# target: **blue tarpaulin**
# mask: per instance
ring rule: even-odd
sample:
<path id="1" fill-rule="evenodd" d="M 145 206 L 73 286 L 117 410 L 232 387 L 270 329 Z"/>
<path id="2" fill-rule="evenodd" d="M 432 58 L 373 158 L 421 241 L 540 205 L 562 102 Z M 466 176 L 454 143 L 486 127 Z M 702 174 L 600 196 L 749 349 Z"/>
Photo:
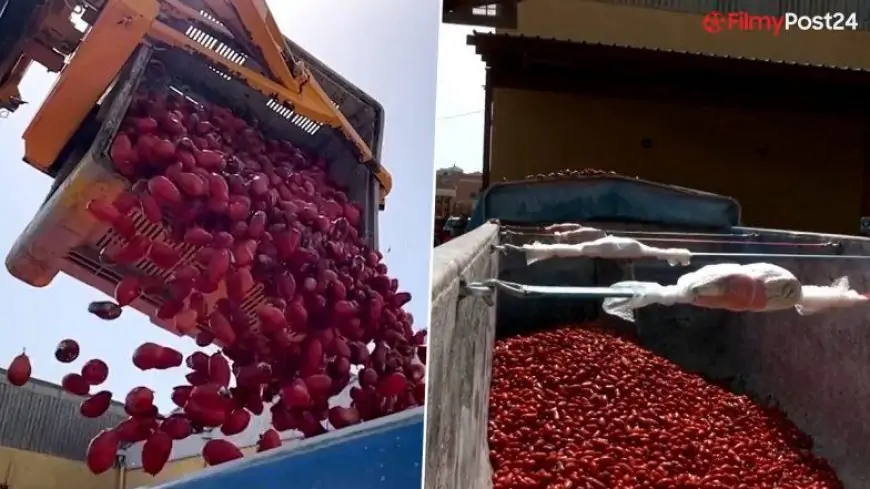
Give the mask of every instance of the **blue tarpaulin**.
<path id="1" fill-rule="evenodd" d="M 317 437 L 299 444 L 259 454 L 199 472 L 155 487 L 161 489 L 359 489 L 417 489 L 421 487 L 423 439 L 423 407 Z"/>

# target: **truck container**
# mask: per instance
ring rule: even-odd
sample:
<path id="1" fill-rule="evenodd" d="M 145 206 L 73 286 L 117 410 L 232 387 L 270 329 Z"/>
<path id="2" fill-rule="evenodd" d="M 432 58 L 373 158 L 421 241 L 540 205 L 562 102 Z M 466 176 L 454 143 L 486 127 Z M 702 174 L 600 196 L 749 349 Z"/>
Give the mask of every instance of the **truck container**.
<path id="1" fill-rule="evenodd" d="M 283 486 L 299 489 L 338 489 L 343 488 L 376 489 L 417 489 L 420 485 L 423 443 L 423 408 L 418 408 L 323 435 L 318 437 L 203 470 L 154 487 L 156 489 L 268 489 Z"/>
<path id="2" fill-rule="evenodd" d="M 164 63 L 179 93 L 209 101 L 219 100 L 240 114 L 252 114 L 269 134 L 293 139 L 299 144 L 323 137 L 317 147 L 320 155 L 330 161 L 329 176 L 349 188 L 349 197 L 364 208 L 363 229 L 366 244 L 377 250 L 378 190 L 371 172 L 354 157 L 352 151 L 337 137 L 327 136 L 320 126 L 300 127 L 289 113 L 262 97 L 258 100 L 255 93 L 247 86 L 210 69 L 208 65 L 172 50 L 158 51 L 149 46 L 142 46 L 136 52 L 103 101 L 97 119 L 103 121 L 92 143 L 73 158 L 68 174 L 58 184 L 10 252 L 6 264 L 12 275 L 32 285 L 45 286 L 61 271 L 111 296 L 116 285 L 125 275 L 157 276 L 166 281 L 170 272 L 160 269 L 147 259 L 140 260 L 131 267 L 108 265 L 99 258 L 101 250 L 124 240 L 108 226 L 95 223 L 84 210 L 86 202 L 93 199 L 113 200 L 130 186 L 130 182 L 114 170 L 108 154 L 110 145 L 138 88 L 166 82 L 155 80 L 154 63 Z M 174 332 L 173 321 L 156 318 L 153 313 L 164 302 L 163 298 L 144 295 L 131 305 L 152 318 L 153 323 Z M 137 232 L 155 239 L 162 235 L 161 226 L 150 223 L 138 209 L 133 214 Z M 261 287 L 253 287 L 245 302 L 244 312 L 251 314 L 264 300 Z M 196 248 L 167 239 L 182 257 L 185 263 L 193 263 Z M 209 299 L 212 304 L 225 293 L 221 290 Z"/>
<path id="3" fill-rule="evenodd" d="M 269 38 L 268 47 L 257 45 L 258 39 L 236 39 L 225 25 L 245 25 L 237 10 L 253 6 L 249 2 L 224 12 L 229 18 L 213 15 L 209 7 L 197 1 L 166 6 L 160 1 L 140 3 L 143 12 L 160 9 L 160 20 L 151 20 L 137 36 L 133 30 L 113 31 L 120 22 L 111 22 L 112 15 L 125 15 L 127 4 L 112 0 L 79 5 L 90 25 L 86 36 L 76 41 L 79 56 L 70 58 L 70 66 L 87 71 L 87 58 L 102 51 L 99 35 L 123 36 L 116 47 L 117 72 L 107 73 L 105 62 L 89 74 L 65 69 L 32 125 L 54 118 L 45 111 L 59 111 L 65 124 L 74 119 L 72 104 L 54 103 L 59 92 L 76 99 L 75 89 L 106 77 L 107 85 L 63 147 L 51 165 L 24 160 L 55 178 L 52 188 L 31 222 L 7 253 L 6 266 L 12 276 L 34 287 L 46 287 L 61 272 L 110 296 L 119 281 L 128 276 L 167 279 L 168 273 L 146 258 L 127 266 L 111 264 L 99 257 L 101 252 L 123 240 L 110 226 L 95 221 L 85 209 L 90 200 L 112 201 L 134 183 L 117 171 L 108 152 L 138 89 L 167 89 L 199 104 L 218 104 L 251 122 L 268 138 L 285 141 L 328 162 L 328 175 L 333 182 L 347 188 L 347 197 L 361 208 L 361 233 L 366 246 L 378 250 L 378 215 L 393 181 L 380 162 L 383 137 L 384 111 L 382 105 L 289 39 L 280 44 Z M 279 101 L 278 94 L 259 92 L 253 78 L 278 88 L 282 84 L 262 78 L 265 51 L 279 49 L 300 63 L 286 68 L 309 80 L 305 91 L 319 90 L 343 121 L 339 127 L 301 115 L 301 107 Z M 0 1 L 1 24 L 18 27 L 0 37 L 0 43 L 22 42 L 34 34 L 35 26 L 19 31 L 34 16 L 39 19 L 49 16 L 61 25 L 70 22 L 64 15 L 71 2 L 13 2 L 17 9 L 4 10 Z M 151 224 L 138 209 L 131 212 L 136 233 L 171 246 L 189 265 L 196 249 L 165 235 L 169 223 Z M 164 329 L 177 333 L 172 319 L 159 319 L 153 314 L 166 300 L 158 294 L 144 294 L 130 305 Z M 244 28 L 260 32 L 276 30 L 270 12 L 262 12 Z M 263 302 L 262 286 L 252 287 L 245 300 L 244 311 L 249 314 Z M 33 142 L 33 127 L 24 133 L 25 148 L 41 148 L 40 141 Z M 0 52 L 0 68 L 17 58 L 18 51 Z M 372 158 L 367 160 L 346 132 L 355 134 Z M 208 296 L 209 307 L 226 294 L 223 287 Z M 171 44 L 152 39 L 161 32 L 174 36 Z M 252 70 L 246 75 L 220 65 L 228 62 L 237 69 Z M 81 76 L 87 83 L 66 78 Z M 51 144 L 62 135 L 52 133 Z M 24 55 L 24 66 L 32 61 Z M 57 10 L 44 11 L 53 4 Z"/>
<path id="4" fill-rule="evenodd" d="M 735 263 L 767 262 L 781 266 L 795 274 L 802 284 L 827 285 L 839 277 L 848 277 L 854 290 L 868 290 L 870 240 L 859 237 L 744 227 L 740 225 L 740 205 L 733 199 L 688 189 L 610 175 L 557 181 L 518 182 L 493 185 L 481 198 L 474 230 L 435 249 L 433 259 L 429 389 L 425 463 L 426 488 L 432 489 L 492 487 L 487 428 L 493 345 L 499 339 L 550 327 L 591 321 L 636 333 L 642 346 L 690 371 L 729 385 L 732 391 L 745 393 L 758 402 L 775 402 L 802 431 L 813 437 L 816 453 L 828 460 L 847 489 L 870 487 L 870 359 L 870 336 L 867 332 L 868 307 L 832 310 L 804 317 L 791 310 L 768 313 L 738 313 L 680 305 L 668 307 L 653 306 L 637 310 L 633 325 L 602 312 L 599 300 L 581 300 L 545 294 L 521 296 L 495 291 L 491 295 L 472 285 L 497 280 L 529 285 L 560 287 L 605 287 L 625 279 L 673 284 L 679 276 L 705 265 L 726 261 L 716 257 L 694 259 L 690 267 L 672 267 L 661 262 L 570 258 L 550 259 L 529 265 L 515 254 L 503 253 L 501 245 L 544 241 L 538 227 L 560 222 L 575 222 L 620 234 L 670 242 L 667 247 L 686 247 L 695 252 L 734 253 L 726 260 Z"/>

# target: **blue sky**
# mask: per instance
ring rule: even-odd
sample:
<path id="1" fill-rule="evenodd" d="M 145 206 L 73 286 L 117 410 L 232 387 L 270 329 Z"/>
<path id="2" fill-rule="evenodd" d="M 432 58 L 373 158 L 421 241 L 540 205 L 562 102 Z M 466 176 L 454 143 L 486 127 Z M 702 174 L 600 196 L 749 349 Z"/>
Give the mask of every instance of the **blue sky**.
<path id="1" fill-rule="evenodd" d="M 400 280 L 401 288 L 412 292 L 414 299 L 409 306 L 418 326 L 427 327 L 432 205 L 437 41 L 440 11 L 439 2 L 412 2 L 401 0 L 323 0 L 316 2 L 301 0 L 270 1 L 277 21 L 289 37 L 385 105 L 386 121 L 383 161 L 394 177 L 394 187 L 380 220 L 380 243 L 392 275 Z M 183 382 L 184 369 L 162 372 L 140 372 L 129 361 L 133 349 L 144 341 L 154 341 L 189 353 L 196 348 L 191 340 L 176 337 L 152 325 L 144 316 L 130 310 L 115 322 L 103 322 L 86 313 L 88 302 L 105 299 L 101 293 L 60 274 L 47 288 L 35 289 L 12 278 L 8 273 L 0 273 L 0 302 L 3 312 L 4 341 L 0 345 L 0 363 L 6 364 L 25 347 L 32 360 L 34 377 L 57 383 L 69 371 L 77 371 L 88 358 L 101 357 L 110 365 L 110 376 L 105 386 L 121 398 L 132 387 L 143 384 L 156 389 L 160 408 L 170 409 L 169 395 L 172 386 Z M 21 95 L 30 103 L 0 123 L 0 146 L 4 152 L 4 178 L 0 179 L 0 208 L 4 214 L 0 245 L 4 255 L 35 213 L 49 189 L 51 180 L 21 161 L 23 151 L 22 132 L 55 79 L 39 67 L 33 67 L 24 82 Z M 57 363 L 52 356 L 56 343 L 65 338 L 75 338 L 82 346 L 81 358 L 71 366 Z"/>
<path id="2" fill-rule="evenodd" d="M 485 73 L 484 64 L 476 53 L 474 47 L 466 45 L 466 37 L 475 31 L 487 31 L 491 29 L 449 25 L 442 25 L 439 34 L 438 75 L 436 112 L 435 161 L 436 168 L 444 168 L 457 165 L 467 172 L 481 171 L 483 136 L 483 109 Z"/>

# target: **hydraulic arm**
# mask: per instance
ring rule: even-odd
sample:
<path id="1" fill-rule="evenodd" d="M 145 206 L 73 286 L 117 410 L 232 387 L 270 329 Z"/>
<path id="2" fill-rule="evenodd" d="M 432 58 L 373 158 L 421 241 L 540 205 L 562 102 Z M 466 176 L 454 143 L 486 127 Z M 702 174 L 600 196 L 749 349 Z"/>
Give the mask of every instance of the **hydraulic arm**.
<path id="1" fill-rule="evenodd" d="M 26 162 L 49 174 L 67 143 L 76 133 L 134 51 L 142 43 L 177 49 L 207 60 L 213 68 L 244 83 L 270 98 L 275 104 L 316 125 L 327 125 L 340 131 L 352 144 L 361 163 L 369 166 L 382 186 L 381 195 L 387 195 L 392 184 L 390 175 L 376 162 L 372 151 L 303 63 L 296 61 L 264 0 L 98 0 L 76 3 L 71 0 L 0 0 L 0 111 L 15 111 L 24 101 L 18 87 L 29 65 L 36 62 L 60 74 L 54 87 L 24 133 Z M 86 27 L 83 33 L 70 19 L 77 14 Z"/>

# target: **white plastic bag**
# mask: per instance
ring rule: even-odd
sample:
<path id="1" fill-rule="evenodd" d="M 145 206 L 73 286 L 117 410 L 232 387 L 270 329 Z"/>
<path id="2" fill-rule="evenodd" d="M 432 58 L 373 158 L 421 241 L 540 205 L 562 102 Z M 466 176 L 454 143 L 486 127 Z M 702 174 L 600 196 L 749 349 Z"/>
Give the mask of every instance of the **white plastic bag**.
<path id="1" fill-rule="evenodd" d="M 572 223 L 565 223 L 561 224 L 556 224 L 546 227 L 545 231 L 552 234 L 557 243 L 575 242 L 582 242 L 595 240 L 607 236 L 606 232 L 600 229 L 591 227 L 587 227 L 580 224 Z"/>
<path id="2" fill-rule="evenodd" d="M 691 257 L 691 250 L 679 248 L 660 248 L 648 246 L 634 239 L 616 236 L 606 236 L 595 240 L 576 244 L 551 244 L 537 243 L 522 245 L 526 255 L 527 265 L 546 259 L 558 257 L 580 257 L 618 259 L 629 259 L 654 258 L 665 261 L 672 265 L 689 265 Z"/>
<path id="3" fill-rule="evenodd" d="M 828 309 L 837 308 L 843 308 L 866 303 L 870 300 L 866 294 L 861 294 L 850 287 L 848 277 L 841 277 L 833 282 L 832 286 L 814 286 L 810 285 L 802 287 L 802 300 L 795 306 L 798 313 L 802 315 L 811 315 Z"/>
<path id="4" fill-rule="evenodd" d="M 782 267 L 765 263 L 757 263 L 744 265 L 724 263 L 708 265 L 680 277 L 675 285 L 665 285 L 649 282 L 626 281 L 613 284 L 613 288 L 634 291 L 634 298 L 606 298 L 603 303 L 603 310 L 607 313 L 633 322 L 635 309 L 654 304 L 668 305 L 683 304 L 734 311 L 771 311 L 795 307 L 802 299 L 801 284 L 793 274 Z"/>
<path id="5" fill-rule="evenodd" d="M 553 235 L 557 243 L 580 243 L 597 240 L 605 237 L 608 235 L 605 231 L 595 228 L 582 226 L 575 229 L 564 231 L 554 232 Z"/>
<path id="6" fill-rule="evenodd" d="M 547 232 L 563 232 L 575 230 L 585 227 L 578 223 L 557 223 L 545 227 L 544 230 Z"/>

